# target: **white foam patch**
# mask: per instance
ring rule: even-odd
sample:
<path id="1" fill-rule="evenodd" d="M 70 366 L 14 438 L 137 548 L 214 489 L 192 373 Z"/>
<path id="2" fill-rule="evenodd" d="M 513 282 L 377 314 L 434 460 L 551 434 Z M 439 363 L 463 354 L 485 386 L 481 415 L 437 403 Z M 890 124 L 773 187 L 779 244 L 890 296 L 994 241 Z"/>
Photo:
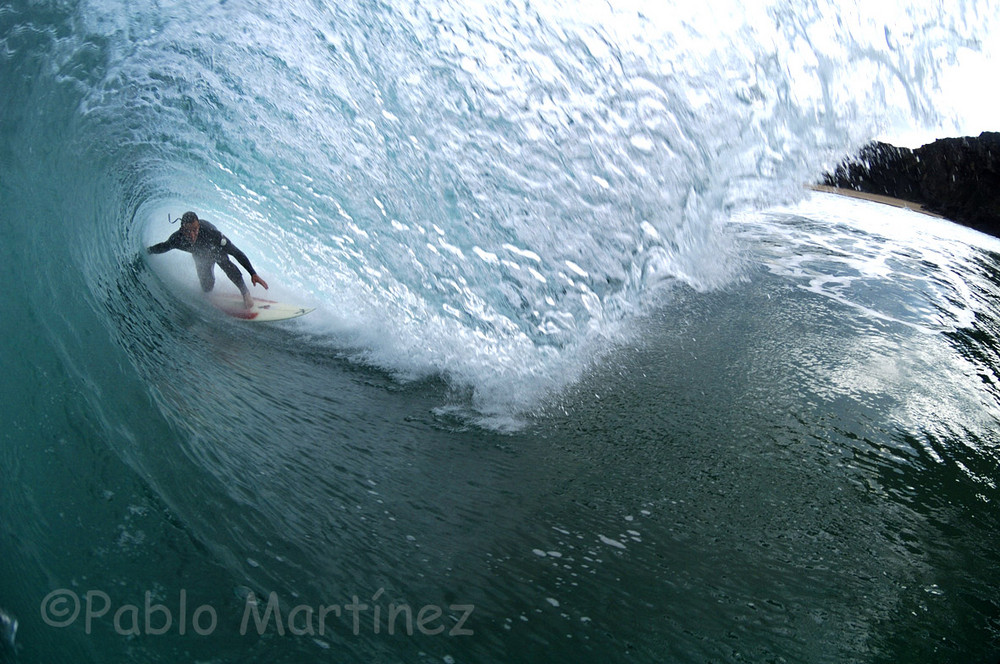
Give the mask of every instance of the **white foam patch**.
<path id="1" fill-rule="evenodd" d="M 610 538 L 603 535 L 599 533 L 598 537 L 602 543 L 623 550 L 627 548 L 625 544 L 615 539 Z"/>
<path id="2" fill-rule="evenodd" d="M 906 326 L 927 335 L 972 325 L 978 303 L 962 275 L 967 270 L 977 246 L 1000 251 L 1000 241 L 949 222 L 912 211 L 832 194 L 815 193 L 794 207 L 776 210 L 772 221 L 765 215 L 746 219 L 746 229 L 765 228 L 782 236 L 783 249 L 771 253 L 764 264 L 771 272 L 795 280 L 801 288 L 858 310 L 865 317 Z M 813 233 L 782 222 L 780 216 L 786 212 L 817 220 L 851 232 Z M 900 294 L 876 305 L 865 298 L 871 284 L 889 284 Z"/>

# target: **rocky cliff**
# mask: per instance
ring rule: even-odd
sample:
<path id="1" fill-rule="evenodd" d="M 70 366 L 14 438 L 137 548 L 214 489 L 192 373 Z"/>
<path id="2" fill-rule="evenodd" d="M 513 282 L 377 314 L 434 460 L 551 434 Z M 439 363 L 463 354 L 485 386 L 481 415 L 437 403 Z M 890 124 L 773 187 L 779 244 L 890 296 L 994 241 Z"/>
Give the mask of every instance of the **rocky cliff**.
<path id="1" fill-rule="evenodd" d="M 831 174 L 825 174 L 823 184 L 912 201 L 957 222 L 1000 238 L 1000 132 L 985 132 L 977 137 L 949 138 L 935 141 L 914 150 L 877 142 L 868 145 L 855 157 L 844 162 Z"/>

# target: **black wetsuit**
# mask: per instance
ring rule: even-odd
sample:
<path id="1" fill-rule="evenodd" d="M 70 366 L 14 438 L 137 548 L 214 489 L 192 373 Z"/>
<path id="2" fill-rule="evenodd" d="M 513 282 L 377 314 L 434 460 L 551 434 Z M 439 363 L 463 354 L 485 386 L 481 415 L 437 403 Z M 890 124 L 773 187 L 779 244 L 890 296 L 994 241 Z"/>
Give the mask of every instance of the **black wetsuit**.
<path id="1" fill-rule="evenodd" d="M 204 220 L 199 220 L 199 233 L 194 243 L 190 242 L 183 230 L 176 231 L 165 241 L 147 248 L 150 254 L 161 254 L 173 249 L 178 249 L 189 252 L 193 255 L 202 289 L 206 292 L 212 291 L 215 282 L 214 265 L 218 264 L 230 279 L 244 295 L 249 292 L 240 271 L 228 257 L 233 256 L 247 271 L 252 277 L 256 273 L 246 255 L 234 245 L 212 224 Z"/>

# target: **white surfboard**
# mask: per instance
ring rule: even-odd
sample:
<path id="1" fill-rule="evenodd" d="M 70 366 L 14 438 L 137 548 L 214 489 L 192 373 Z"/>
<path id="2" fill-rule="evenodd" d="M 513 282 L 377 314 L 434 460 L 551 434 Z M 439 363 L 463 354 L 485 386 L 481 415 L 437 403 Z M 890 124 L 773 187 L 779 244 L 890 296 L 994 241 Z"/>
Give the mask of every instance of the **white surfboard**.
<path id="1" fill-rule="evenodd" d="M 257 297 L 253 297 L 254 305 L 251 309 L 246 309 L 241 294 L 211 294 L 208 299 L 217 307 L 228 315 L 240 319 L 258 322 L 268 322 L 286 320 L 302 316 L 314 310 L 314 308 L 295 304 L 285 303 Z"/>

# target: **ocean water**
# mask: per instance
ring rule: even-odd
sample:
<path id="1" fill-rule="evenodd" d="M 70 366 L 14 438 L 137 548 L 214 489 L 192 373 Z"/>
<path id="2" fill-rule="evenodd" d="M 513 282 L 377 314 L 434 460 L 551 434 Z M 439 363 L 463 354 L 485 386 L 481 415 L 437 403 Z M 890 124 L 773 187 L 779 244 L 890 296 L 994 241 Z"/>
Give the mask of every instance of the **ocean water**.
<path id="1" fill-rule="evenodd" d="M 996 38 L 992 3 L 853 5 L 828 2 L 589 3 L 143 2 L 18 0 L 0 6 L 0 281 L 6 301 L 0 321 L 0 662 L 582 662 L 996 662 L 1000 657 L 1000 492 L 1000 241 L 909 210 L 811 192 L 802 185 L 887 128 L 947 126 L 936 88 L 946 66 Z M 302 319 L 267 325 L 228 319 L 202 299 L 188 254 L 144 255 L 186 209 L 212 221 L 246 252 L 277 297 L 317 307 Z"/>

